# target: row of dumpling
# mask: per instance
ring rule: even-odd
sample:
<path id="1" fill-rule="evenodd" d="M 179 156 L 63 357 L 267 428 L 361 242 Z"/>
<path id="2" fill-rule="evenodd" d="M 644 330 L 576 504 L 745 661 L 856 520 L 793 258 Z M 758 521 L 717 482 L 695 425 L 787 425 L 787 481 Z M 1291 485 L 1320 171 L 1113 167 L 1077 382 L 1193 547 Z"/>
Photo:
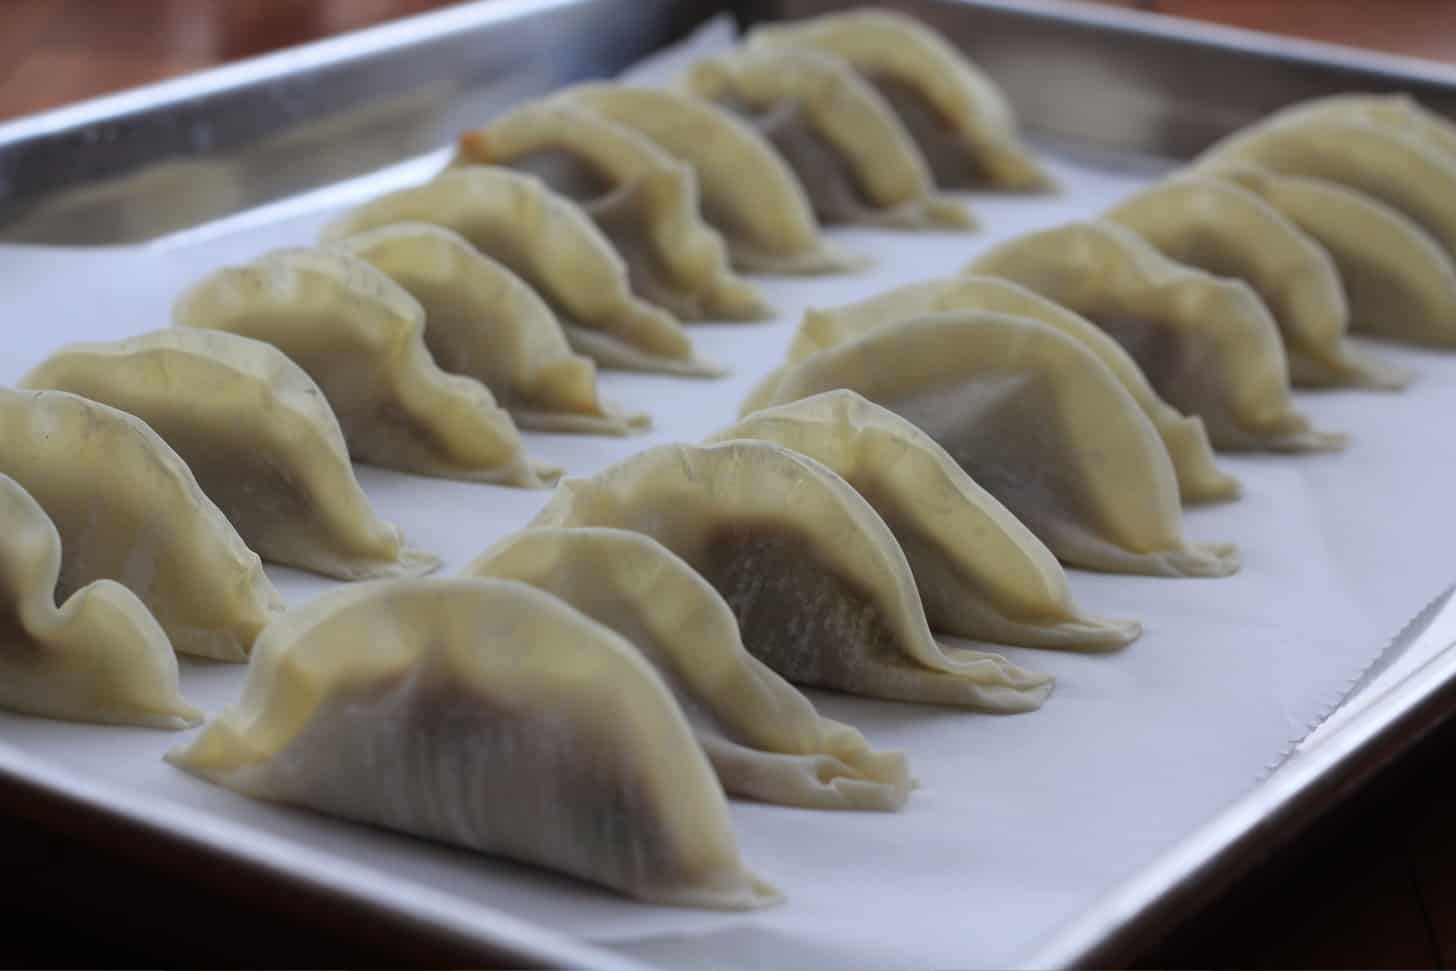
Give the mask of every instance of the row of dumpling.
<path id="1" fill-rule="evenodd" d="M 809 809 L 900 809 L 915 784 L 902 755 L 875 751 L 855 729 L 821 718 L 793 684 L 876 698 L 1008 713 L 1034 711 L 1050 695 L 1053 680 L 994 654 L 939 642 L 935 633 L 1053 649 L 1111 651 L 1139 636 L 1139 624 L 1088 617 L 1073 604 L 1056 557 L 928 435 L 889 410 L 841 389 L 757 413 L 693 445 L 664 445 L 641 452 L 591 478 L 566 480 L 527 528 L 497 543 L 455 578 L 382 581 L 329 594 L 275 621 L 260 637 L 241 699 L 169 760 L 188 771 L 253 797 L 285 802 L 555 868 L 647 900 L 711 907 L 759 907 L 778 896 L 740 863 L 724 806 L 725 793 Z M 1164 556 L 1180 570 L 1220 554 L 1179 547 Z"/>

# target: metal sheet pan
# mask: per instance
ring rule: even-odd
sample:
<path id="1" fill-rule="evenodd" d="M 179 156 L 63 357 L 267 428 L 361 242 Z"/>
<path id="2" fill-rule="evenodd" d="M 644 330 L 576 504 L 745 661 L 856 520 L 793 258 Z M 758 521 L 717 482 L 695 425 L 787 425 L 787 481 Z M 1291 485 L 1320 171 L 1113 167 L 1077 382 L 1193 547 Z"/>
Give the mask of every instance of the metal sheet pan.
<path id="1" fill-rule="evenodd" d="M 843 4 L 817 0 L 712 4 L 659 0 L 497 0 L 469 5 L 0 125 L 0 239 L 80 245 L 118 243 L 150 238 L 358 174 L 427 150 L 512 103 L 578 77 L 609 74 L 672 39 L 697 20 L 730 7 L 744 19 L 808 14 Z M 1288 102 L 1341 90 L 1407 90 L 1437 110 L 1456 117 L 1456 68 L 1065 3 L 988 0 L 908 0 L 891 4 L 925 17 L 963 46 L 1004 85 L 1029 129 L 1060 141 L 1178 158 Z M 1038 967 L 1123 964 L 1443 720 L 1456 702 L 1445 689 L 1456 676 L 1456 656 L 1439 659 L 1319 750 L 1272 777 L 1044 946 L 1030 962 Z M 496 947 L 482 951 L 480 933 L 454 935 L 447 911 L 385 912 L 363 887 L 312 887 L 319 901 L 363 920 L 387 918 L 403 933 L 443 946 L 470 963 L 605 965 L 610 959 L 544 931 L 504 919 L 485 935 Z M 5 801 L 82 832 L 110 826 L 191 866 L 218 853 L 181 832 L 154 828 L 78 788 L 11 766 L 0 772 Z M 239 878 L 264 886 L 289 877 L 276 861 L 232 859 Z"/>

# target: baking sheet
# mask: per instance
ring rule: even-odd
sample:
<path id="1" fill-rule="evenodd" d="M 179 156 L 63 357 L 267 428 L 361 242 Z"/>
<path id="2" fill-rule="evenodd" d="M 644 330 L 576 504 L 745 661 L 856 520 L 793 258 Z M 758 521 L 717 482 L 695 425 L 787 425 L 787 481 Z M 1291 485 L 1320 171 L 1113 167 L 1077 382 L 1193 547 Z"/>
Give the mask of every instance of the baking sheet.
<path id="1" fill-rule="evenodd" d="M 786 893 L 785 905 L 753 914 L 702 913 L 644 906 L 545 873 L 282 807 L 260 805 L 187 776 L 159 761 L 184 735 L 72 725 L 0 714 L 0 760 L 86 789 L 120 807 L 330 880 L 358 885 L 413 911 L 428 909 L 464 926 L 494 909 L 652 963 L 683 967 L 912 967 L 1007 965 L 1244 792 L 1409 616 L 1451 581 L 1456 522 L 1447 510 L 1456 474 L 1447 416 L 1456 412 L 1456 358 L 1381 346 L 1379 352 L 1421 374 L 1409 393 L 1329 392 L 1300 395 L 1300 404 L 1326 429 L 1350 431 L 1355 443 L 1341 455 L 1223 457 L 1247 492 L 1238 504 L 1188 511 L 1187 534 L 1195 541 L 1236 541 L 1244 549 L 1244 571 L 1224 580 L 1169 580 L 1070 573 L 1073 592 L 1088 612 L 1143 620 L 1145 636 L 1121 654 L 1091 657 L 1005 648 L 1016 661 L 1057 674 L 1058 689 L 1041 713 L 988 716 L 815 693 L 824 713 L 859 726 L 877 746 L 906 749 L 923 786 L 898 815 L 837 814 L 733 803 L 744 858 Z M 1059 152 L 1049 160 L 1065 191 L 1052 198 L 973 198 L 984 229 L 976 235 L 835 231 L 838 242 L 876 257 L 873 271 L 835 279 L 758 281 L 781 314 L 770 324 L 694 325 L 701 352 L 733 366 L 733 376 L 716 382 L 607 373 L 602 382 L 609 397 L 653 413 L 654 433 L 626 440 L 528 433 L 532 454 L 582 475 L 658 442 L 697 440 L 732 420 L 742 394 L 779 359 L 802 307 L 857 298 L 901 282 L 956 270 L 982 248 L 1017 233 L 1100 211 L 1164 169 L 1154 160 Z M 167 324 L 170 301 L 184 286 L 223 263 L 246 260 L 273 246 L 306 243 L 340 206 L 427 176 L 438 156 L 144 246 L 94 251 L 0 246 L 0 383 L 10 383 L 62 342 L 122 337 Z M 532 517 L 547 493 L 427 480 L 361 467 L 360 480 L 380 511 L 453 569 Z M 243 669 L 183 660 L 184 689 L 192 702 L 215 714 L 237 695 Z M 268 568 L 287 600 L 296 604 L 332 585 L 293 570 Z"/>

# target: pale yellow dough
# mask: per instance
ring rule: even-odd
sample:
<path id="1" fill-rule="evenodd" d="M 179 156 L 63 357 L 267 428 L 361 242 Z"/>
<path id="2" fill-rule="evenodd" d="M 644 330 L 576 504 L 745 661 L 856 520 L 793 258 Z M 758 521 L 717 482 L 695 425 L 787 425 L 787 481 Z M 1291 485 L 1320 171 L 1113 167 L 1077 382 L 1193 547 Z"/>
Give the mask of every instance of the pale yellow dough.
<path id="1" fill-rule="evenodd" d="M 476 380 L 440 371 L 425 345 L 425 311 L 415 299 L 368 263 L 338 251 L 301 249 L 276 249 L 251 264 L 217 270 L 182 294 L 173 310 L 177 326 L 224 331 L 266 342 L 282 350 L 319 385 L 337 417 L 351 456 L 356 460 L 409 473 L 536 488 L 555 480 L 560 470 L 531 462 L 509 413 L 498 406 L 487 388 Z"/>
<path id="2" fill-rule="evenodd" d="M 980 487 L 937 443 L 906 420 L 849 390 L 836 390 L 757 412 L 709 438 L 708 443 L 745 439 L 771 441 L 812 459 L 839 475 L 872 505 L 892 531 L 905 553 L 932 629 L 955 636 L 1024 646 L 1103 651 L 1127 645 L 1141 633 L 1137 622 L 1100 620 L 1081 614 L 1072 603 L 1064 571 L 1051 552 L 993 496 Z"/>
<path id="3" fill-rule="evenodd" d="M 0 707 L 32 715 L 58 719 L 179 729 L 198 723 L 202 716 L 181 697 L 177 661 L 165 632 L 135 595 L 113 580 L 97 580 L 78 589 L 57 609 L 55 592 L 62 565 L 61 538 L 50 518 L 34 499 L 10 477 L 0 474 L 0 631 Z"/>
<path id="4" fill-rule="evenodd" d="M 760 320 L 773 313 L 755 289 L 731 270 L 724 239 L 701 219 L 695 172 L 635 130 L 568 101 L 553 99 L 529 103 L 460 138 L 456 163 L 506 166 L 539 176 L 556 191 L 574 200 L 614 245 L 626 263 L 632 290 L 684 320 Z"/>
<path id="5" fill-rule="evenodd" d="M 443 227 L 424 223 L 397 223 L 345 238 L 332 245 L 373 265 L 418 300 L 426 315 L 425 343 L 442 370 L 480 380 L 521 429 L 625 436 L 652 426 L 648 415 L 626 411 L 600 398 L 595 364 L 590 358 L 574 353 L 555 315 L 533 289 L 503 265 L 479 252 L 457 233 Z"/>
<path id="6" fill-rule="evenodd" d="M 1255 291 L 1242 281 L 1228 280 L 1169 260 L 1131 231 L 1104 220 L 1071 223 L 1018 237 L 992 248 L 969 264 L 964 272 L 1010 279 L 1086 317 L 1120 343 L 1162 397 L 1181 412 L 1201 418 L 1215 447 L 1222 450 L 1317 450 L 1343 447 L 1345 437 L 1316 431 L 1295 406 L 1291 395 L 1288 362 L 1277 326 Z"/>
<path id="7" fill-rule="evenodd" d="M 142 418 L 185 461 L 206 494 L 219 507 L 252 550 L 266 561 L 290 565 L 346 580 L 425 574 L 439 567 L 439 558 L 407 547 L 398 528 L 378 518 L 355 477 L 340 428 L 322 392 L 306 373 L 272 345 L 223 332 L 172 328 L 116 342 L 69 345 L 56 353 L 21 379 L 24 389 L 68 391 Z"/>
<path id="8" fill-rule="evenodd" d="M 99 580 L 113 580 L 130 590 L 152 612 L 177 652 L 230 661 L 244 661 L 260 631 L 284 605 L 264 573 L 259 557 L 248 548 L 224 515 L 204 493 L 184 461 L 141 420 L 103 404 L 60 391 L 13 391 L 0 388 L 0 473 L 10 477 L 42 507 L 61 536 L 62 556 L 56 596 L 63 601 Z"/>
<path id="9" fill-rule="evenodd" d="M 1051 677 L 1020 668 L 998 655 L 939 645 L 931 635 L 911 570 L 892 532 L 863 498 L 839 477 L 811 459 L 767 442 L 737 441 L 711 446 L 664 445 L 642 452 L 589 479 L 566 479 L 531 526 L 604 527 L 634 530 L 651 536 L 696 569 L 731 605 L 747 649 L 788 681 L 882 698 L 1011 712 L 1037 709 L 1051 691 Z"/>
<path id="10" fill-rule="evenodd" d="M 1154 427 L 1108 368 L 1080 343 L 1038 320 L 984 311 L 958 311 L 927 315 L 875 329 L 864 337 L 823 350 L 789 366 L 765 405 L 788 403 L 839 388 L 850 389 L 912 422 L 937 443 L 978 483 L 1002 503 L 1064 563 L 1103 571 L 1164 576 L 1225 576 L 1238 569 L 1238 551 L 1228 544 L 1190 545 L 1182 538 L 1182 512 L 1173 467 Z"/>
<path id="11" fill-rule="evenodd" d="M 606 528 L 542 528 L 525 530 L 500 541 L 466 568 L 466 575 L 519 581 L 549 593 L 621 635 L 653 665 L 677 698 L 700 744 L 728 792 L 774 803 L 825 809 L 895 810 L 902 807 L 913 785 L 903 754 L 875 752 L 855 729 L 819 716 L 810 701 L 745 649 L 731 607 L 693 568 L 646 534 Z"/>
<path id="12" fill-rule="evenodd" d="M 887 96 L 915 138 L 943 189 L 982 187 L 1019 190 L 1049 188 L 1054 184 L 1020 140 L 1010 104 L 991 78 L 940 35 L 912 17 L 884 9 L 867 7 L 784 24 L 770 24 L 754 28 L 747 37 L 750 48 L 809 48 L 842 57 Z"/>
<path id="13" fill-rule="evenodd" d="M 385 580 L 330 593 L 282 617 L 260 639 L 241 698 L 190 744 L 167 755 L 181 769 L 250 796 L 295 805 L 557 870 L 651 902 L 722 909 L 749 909 L 775 902 L 778 893 L 743 868 L 721 788 L 661 678 L 623 638 L 548 595 L 515 582 L 475 579 Z"/>

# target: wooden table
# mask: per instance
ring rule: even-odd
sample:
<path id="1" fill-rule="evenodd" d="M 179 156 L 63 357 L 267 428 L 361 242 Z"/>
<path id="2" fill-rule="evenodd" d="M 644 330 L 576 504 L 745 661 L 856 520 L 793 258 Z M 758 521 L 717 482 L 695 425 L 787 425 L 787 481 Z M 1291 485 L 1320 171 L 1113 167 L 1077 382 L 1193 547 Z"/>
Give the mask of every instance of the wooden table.
<path id="1" fill-rule="evenodd" d="M 1445 781 L 1456 758 L 1455 725 L 1441 733 L 1293 854 L 1269 863 L 1196 923 L 1177 932 L 1151 960 L 1160 966 L 1351 967 L 1444 966 L 1456 958 L 1456 793 Z M 449 4 L 456 0 L 0 0 L 0 120 Z M 190 895 L 151 876 L 134 880 L 125 858 L 107 858 L 100 850 L 26 835 L 18 847 L 0 823 L 0 851 L 21 894 L 40 891 L 27 907 L 9 910 L 0 942 L 0 964 L 96 965 L 105 963 L 204 964 L 378 964 L 381 954 L 362 950 L 345 928 L 309 928 L 306 914 L 287 922 L 259 902 L 255 910 L 235 900 L 209 903 L 230 908 L 231 942 L 197 932 L 188 913 Z M 1456 0 L 1101 0 L 1109 4 L 1456 62 Z M 57 910 L 53 893 L 74 894 L 77 910 Z M 138 921 L 127 909 L 140 906 L 152 918 Z M 191 908 L 206 908 L 209 900 L 190 898 Z M 89 879 L 97 893 L 71 884 Z"/>

